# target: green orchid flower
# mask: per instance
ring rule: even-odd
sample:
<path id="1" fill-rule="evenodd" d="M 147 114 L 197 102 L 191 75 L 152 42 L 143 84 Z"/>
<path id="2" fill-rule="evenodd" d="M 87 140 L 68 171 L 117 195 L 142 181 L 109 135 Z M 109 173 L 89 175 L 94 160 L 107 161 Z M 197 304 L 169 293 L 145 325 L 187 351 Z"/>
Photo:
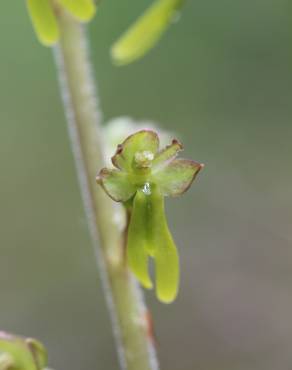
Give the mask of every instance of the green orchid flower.
<path id="1" fill-rule="evenodd" d="M 111 50 L 111 54 L 114 62 L 119 65 L 124 65 L 132 62 L 138 59 L 148 52 L 158 41 L 168 27 L 177 16 L 180 9 L 186 0 L 156 0 L 134 24 L 116 41 Z"/>
<path id="2" fill-rule="evenodd" d="M 164 207 L 164 196 L 179 196 L 189 188 L 203 165 L 194 161 L 183 159 L 176 159 L 178 152 L 182 150 L 182 144 L 176 140 L 164 149 L 159 150 L 159 139 L 157 134 L 150 130 L 142 130 L 128 137 L 123 143 L 119 145 L 115 154 L 112 158 L 113 169 L 103 168 L 97 177 L 97 183 L 101 185 L 108 195 L 115 201 L 124 203 L 126 207 L 131 209 L 131 214 L 127 238 L 127 261 L 129 267 L 142 285 L 151 290 L 152 284 L 148 269 L 148 261 L 150 256 L 154 259 L 155 265 L 156 294 L 159 300 L 166 303 L 172 302 L 177 296 L 179 281 L 179 259 L 176 247 L 167 224 Z"/>
<path id="3" fill-rule="evenodd" d="M 96 8 L 94 0 L 26 0 L 29 13 L 38 38 L 41 43 L 47 46 L 50 46 L 54 44 L 58 41 L 60 36 L 56 13 L 58 7 L 62 7 L 78 20 L 82 22 L 86 22 L 92 19 L 95 14 Z"/>
<path id="4" fill-rule="evenodd" d="M 25 338 L 6 333 L 0 331 L 0 370 L 44 370 L 47 364 L 47 355 L 46 351 L 44 347 L 41 343 L 34 339 L 30 338 Z"/>

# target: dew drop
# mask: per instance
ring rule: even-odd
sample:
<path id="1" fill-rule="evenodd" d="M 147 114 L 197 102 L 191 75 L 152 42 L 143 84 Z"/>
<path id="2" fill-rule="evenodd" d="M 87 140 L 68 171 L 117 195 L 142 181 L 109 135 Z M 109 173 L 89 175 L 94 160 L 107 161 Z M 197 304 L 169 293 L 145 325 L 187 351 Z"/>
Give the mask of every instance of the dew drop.
<path id="1" fill-rule="evenodd" d="M 145 195 L 151 195 L 151 187 L 149 182 L 146 182 L 144 185 L 142 190 Z"/>

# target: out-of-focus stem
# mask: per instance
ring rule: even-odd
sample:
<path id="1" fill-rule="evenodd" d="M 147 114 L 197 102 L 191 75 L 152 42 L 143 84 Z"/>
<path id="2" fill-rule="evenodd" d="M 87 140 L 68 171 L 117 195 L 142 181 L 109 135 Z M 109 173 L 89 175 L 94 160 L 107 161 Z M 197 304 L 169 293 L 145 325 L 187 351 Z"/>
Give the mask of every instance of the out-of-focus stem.
<path id="1" fill-rule="evenodd" d="M 89 222 L 105 293 L 112 320 L 121 365 L 122 369 L 133 370 L 158 370 L 158 365 L 154 347 L 147 330 L 147 312 L 140 289 L 133 279 L 126 266 L 123 254 L 124 232 L 124 215 L 123 210 L 111 201 L 96 184 L 95 180 L 96 172 L 104 166 L 103 151 L 103 139 L 100 124 L 100 116 L 89 58 L 84 28 L 68 14 L 61 9 L 57 9 L 58 20 L 61 34 L 59 45 L 55 49 L 55 55 L 66 116 L 82 194 Z"/>

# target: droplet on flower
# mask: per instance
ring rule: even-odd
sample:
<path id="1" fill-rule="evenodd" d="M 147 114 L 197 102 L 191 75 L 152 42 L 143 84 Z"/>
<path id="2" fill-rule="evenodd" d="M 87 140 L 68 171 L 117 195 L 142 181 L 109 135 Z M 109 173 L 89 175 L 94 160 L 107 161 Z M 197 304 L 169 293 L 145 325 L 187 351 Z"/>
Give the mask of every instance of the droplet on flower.
<path id="1" fill-rule="evenodd" d="M 147 181 L 144 185 L 142 190 L 145 195 L 150 195 L 151 193 L 151 187 L 149 183 Z"/>

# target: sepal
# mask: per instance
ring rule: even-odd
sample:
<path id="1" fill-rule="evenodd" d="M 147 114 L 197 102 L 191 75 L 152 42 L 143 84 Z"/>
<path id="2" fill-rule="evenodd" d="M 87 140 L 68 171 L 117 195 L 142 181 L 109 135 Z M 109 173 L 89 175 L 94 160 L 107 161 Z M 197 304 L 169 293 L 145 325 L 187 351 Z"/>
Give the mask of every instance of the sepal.
<path id="1" fill-rule="evenodd" d="M 175 159 L 169 163 L 161 170 L 157 172 L 152 175 L 152 181 L 156 183 L 159 186 L 160 190 L 164 196 L 177 196 L 183 193 L 188 190 L 197 175 L 204 165 L 191 160 L 181 159 Z"/>
<path id="2" fill-rule="evenodd" d="M 148 130 L 141 130 L 128 137 L 122 144 L 118 145 L 117 150 L 115 154 L 112 158 L 112 162 L 114 166 L 120 169 L 127 170 L 131 171 L 135 162 L 135 155 L 138 153 L 148 152 L 149 153 L 153 153 L 153 157 L 157 153 L 159 146 L 159 140 L 158 136 L 154 131 Z"/>
<path id="3" fill-rule="evenodd" d="M 103 168 L 100 172 L 96 179 L 97 183 L 101 185 L 109 196 L 115 201 L 120 202 L 125 202 L 131 198 L 134 194 L 136 190 L 129 180 L 127 173 L 119 170 Z"/>

